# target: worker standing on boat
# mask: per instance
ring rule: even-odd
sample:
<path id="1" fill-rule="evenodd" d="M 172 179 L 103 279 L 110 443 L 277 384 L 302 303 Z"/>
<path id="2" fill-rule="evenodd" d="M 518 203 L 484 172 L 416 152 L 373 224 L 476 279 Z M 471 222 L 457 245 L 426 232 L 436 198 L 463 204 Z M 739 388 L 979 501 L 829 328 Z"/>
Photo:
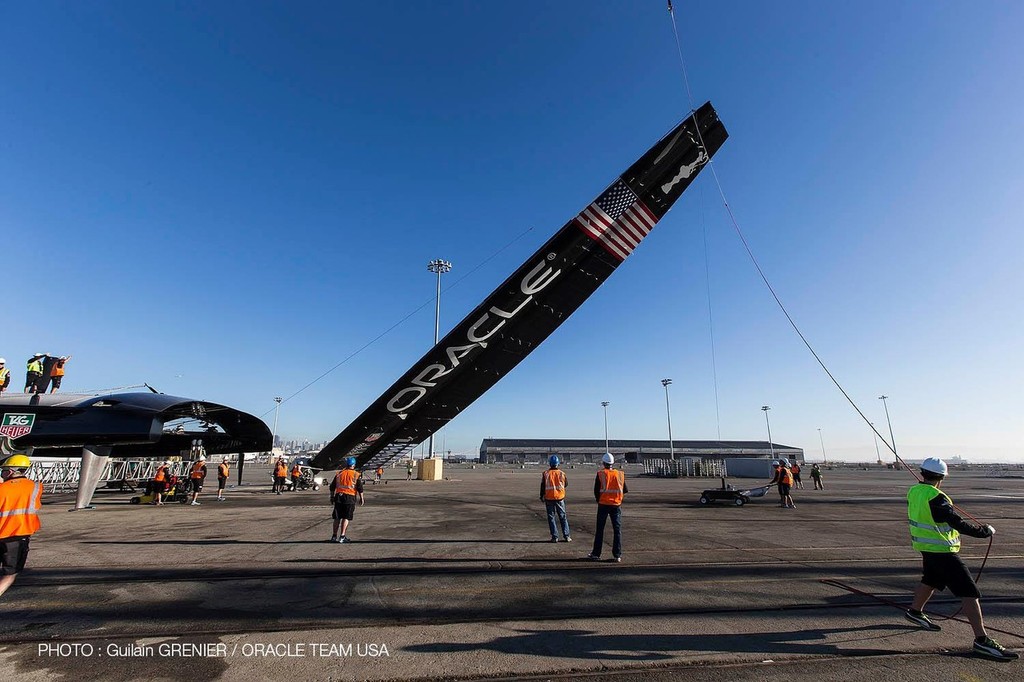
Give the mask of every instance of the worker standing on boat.
<path id="1" fill-rule="evenodd" d="M 567 486 L 567 478 L 564 472 L 559 469 L 560 460 L 557 455 L 550 455 L 549 460 L 549 469 L 542 474 L 540 498 L 545 504 L 551 539 L 551 542 L 558 542 L 558 526 L 556 526 L 556 515 L 557 515 L 563 538 L 565 542 L 572 542 L 565 506 L 565 493 Z"/>
<path id="2" fill-rule="evenodd" d="M 948 472 L 947 465 L 939 458 L 927 458 L 922 462 L 920 472 L 923 480 L 908 491 L 908 517 L 913 548 L 922 553 L 923 573 L 921 583 L 915 590 L 912 606 L 905 614 L 906 619 L 922 627 L 935 631 L 940 630 L 922 611 L 935 591 L 949 589 L 953 595 L 962 599 L 962 610 L 974 631 L 973 651 L 982 656 L 997 660 L 1016 660 L 1020 655 L 1006 649 L 987 635 L 979 601 L 980 593 L 969 571 L 959 556 L 961 533 L 979 538 L 989 538 L 995 533 L 991 525 L 980 526 L 964 520 L 954 511 L 951 499 L 938 489 Z"/>
<path id="3" fill-rule="evenodd" d="M 50 393 L 56 392 L 61 386 L 62 380 L 65 374 L 65 364 L 73 357 L 69 355 L 67 356 L 62 356 L 58 358 L 54 358 L 50 368 L 49 375 Z M 46 385 L 43 391 L 40 392 L 45 392 Z"/>
<path id="4" fill-rule="evenodd" d="M 3 481 L 0 485 L 0 597 L 10 588 L 19 573 L 24 569 L 29 551 L 30 538 L 40 527 L 38 512 L 41 507 L 42 484 L 31 480 L 25 475 L 32 462 L 26 455 L 16 454 L 7 458 L 0 466 L 0 477 Z"/>
<path id="5" fill-rule="evenodd" d="M 10 372 L 6 367 L 6 360 L 0 356 L 0 394 L 4 393 L 10 384 Z"/>
<path id="6" fill-rule="evenodd" d="M 43 360 L 47 355 L 44 353 L 36 353 L 27 361 L 26 368 L 26 378 L 24 390 L 25 393 L 37 393 L 39 380 L 43 372 Z"/>

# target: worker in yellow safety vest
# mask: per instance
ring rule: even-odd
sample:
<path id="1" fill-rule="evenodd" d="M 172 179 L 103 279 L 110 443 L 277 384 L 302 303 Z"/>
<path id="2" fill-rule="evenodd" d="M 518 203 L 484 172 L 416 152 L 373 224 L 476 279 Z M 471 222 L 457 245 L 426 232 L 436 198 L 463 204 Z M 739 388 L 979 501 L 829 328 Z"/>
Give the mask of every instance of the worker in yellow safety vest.
<path id="1" fill-rule="evenodd" d="M 922 611 L 935 591 L 949 588 L 953 595 L 962 599 L 962 611 L 974 630 L 975 638 L 973 645 L 974 653 L 990 659 L 1005 661 L 1018 659 L 1020 655 L 1007 649 L 987 635 L 979 601 L 980 593 L 969 571 L 959 556 L 961 533 L 978 538 L 988 538 L 995 534 L 991 525 L 977 525 L 963 519 L 954 509 L 951 499 L 939 489 L 948 471 L 947 465 L 939 458 L 927 458 L 922 462 L 920 471 L 923 481 L 909 489 L 907 496 L 909 529 L 913 548 L 922 553 L 923 569 L 922 581 L 915 590 L 911 607 L 905 614 L 906 619 L 928 630 L 939 631 L 940 626 L 932 622 Z"/>
<path id="2" fill-rule="evenodd" d="M 24 390 L 25 393 L 37 393 L 39 381 L 43 372 L 43 360 L 47 354 L 43 353 L 36 353 L 27 361 L 26 368 L 26 380 Z"/>
<path id="3" fill-rule="evenodd" d="M 567 483 L 567 478 L 564 472 L 559 469 L 560 460 L 557 455 L 550 455 L 549 460 L 549 469 L 543 472 L 541 481 L 540 498 L 545 503 L 550 534 L 552 542 L 558 542 L 558 527 L 555 520 L 557 515 L 563 537 L 565 542 L 572 542 L 566 511 L 565 498 Z"/>
<path id="4" fill-rule="evenodd" d="M 612 560 L 620 563 L 622 555 L 621 508 L 624 494 L 628 492 L 624 472 L 613 469 L 614 457 L 609 453 L 605 453 L 602 458 L 603 469 L 597 472 L 594 488 L 594 493 L 598 506 L 597 523 L 593 548 L 587 558 L 595 561 L 600 560 L 603 546 L 603 536 L 606 522 L 610 517 L 613 530 Z"/>
<path id="5" fill-rule="evenodd" d="M 23 454 L 13 454 L 0 465 L 0 477 L 3 481 L 0 485 L 0 597 L 10 588 L 19 573 L 24 569 L 29 551 L 30 538 L 40 527 L 38 513 L 41 507 L 42 484 L 27 478 L 25 474 L 31 465 L 31 460 Z"/>

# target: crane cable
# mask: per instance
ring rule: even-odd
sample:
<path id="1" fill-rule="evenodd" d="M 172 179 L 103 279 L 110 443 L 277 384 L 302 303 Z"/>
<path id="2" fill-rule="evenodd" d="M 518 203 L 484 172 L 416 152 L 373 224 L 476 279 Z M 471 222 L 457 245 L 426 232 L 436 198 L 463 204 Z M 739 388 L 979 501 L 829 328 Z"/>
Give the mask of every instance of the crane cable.
<path id="1" fill-rule="evenodd" d="M 710 168 L 724 207 L 734 229 L 757 272 L 779 307 L 802 342 L 829 378 L 863 420 L 893 454 L 897 462 L 909 471 L 920 483 L 921 479 L 917 474 L 897 453 L 894 446 L 874 426 L 828 368 L 797 325 L 771 284 L 754 255 L 742 231 L 726 197 L 715 167 L 714 160 L 709 158 L 707 164 Z M 667 0 L 668 9 L 674 33 L 681 70 L 696 133 L 702 147 L 706 148 L 696 117 L 696 110 L 681 47 L 681 43 L 671 0 Z M 993 540 L 989 535 L 988 547 L 975 577 L 975 582 L 979 581 L 991 551 Z M 860 594 L 869 594 L 835 581 L 820 581 Z M 973 515 L 953 504 L 953 508 L 960 512 L 979 525 L 984 525 Z M 873 595 L 869 595 L 882 602 L 902 608 L 900 605 Z M 963 607 L 949 616 L 939 618 L 943 620 L 954 619 Z"/>

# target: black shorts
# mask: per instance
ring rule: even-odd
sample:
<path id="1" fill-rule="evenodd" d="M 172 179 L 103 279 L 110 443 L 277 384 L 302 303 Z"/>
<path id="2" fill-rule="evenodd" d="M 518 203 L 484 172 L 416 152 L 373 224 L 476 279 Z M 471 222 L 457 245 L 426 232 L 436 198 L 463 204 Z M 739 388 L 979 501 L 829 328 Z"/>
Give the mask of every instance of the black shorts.
<path id="1" fill-rule="evenodd" d="M 168 481 L 151 481 L 151 488 L 154 493 L 162 493 L 167 491 L 168 487 Z"/>
<path id="2" fill-rule="evenodd" d="M 799 473 L 793 473 L 794 481 L 797 482 L 801 482 L 801 474 Z"/>
<path id="3" fill-rule="evenodd" d="M 347 520 L 352 521 L 356 505 L 354 496 L 346 495 L 341 495 L 336 498 L 332 515 L 332 518 L 336 520 Z"/>
<path id="4" fill-rule="evenodd" d="M 923 573 L 921 582 L 940 591 L 947 589 L 955 596 L 961 598 L 979 598 L 981 595 L 969 571 L 961 559 L 958 553 L 936 552 L 922 552 L 923 562 Z"/>
<path id="5" fill-rule="evenodd" d="M 791 494 L 791 486 L 787 484 L 779 483 L 778 488 L 780 496 L 785 496 Z"/>
<path id="6" fill-rule="evenodd" d="M 202 492 L 203 488 L 204 480 L 202 479 L 191 479 L 191 492 L 196 493 Z"/>
<path id="7" fill-rule="evenodd" d="M 0 575 L 14 575 L 19 573 L 24 569 L 29 551 L 29 536 L 17 536 L 0 540 Z"/>
<path id="8" fill-rule="evenodd" d="M 50 379 L 52 388 L 60 388 L 63 376 L 51 376 Z"/>
<path id="9" fill-rule="evenodd" d="M 25 388 L 30 388 L 35 386 L 42 375 L 41 373 L 33 372 L 27 372 L 26 379 Z"/>
<path id="10" fill-rule="evenodd" d="M 227 479 L 226 477 L 218 477 L 218 489 L 223 489 L 226 487 L 226 483 Z"/>

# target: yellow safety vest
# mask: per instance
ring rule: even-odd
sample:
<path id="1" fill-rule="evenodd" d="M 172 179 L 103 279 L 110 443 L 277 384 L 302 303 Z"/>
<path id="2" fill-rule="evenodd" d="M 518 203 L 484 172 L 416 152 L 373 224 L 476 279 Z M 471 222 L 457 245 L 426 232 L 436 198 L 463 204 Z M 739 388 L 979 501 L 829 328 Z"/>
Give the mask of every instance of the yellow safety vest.
<path id="1" fill-rule="evenodd" d="M 30 360 L 27 364 L 27 372 L 42 373 L 43 368 L 42 363 L 37 360 Z"/>
<path id="2" fill-rule="evenodd" d="M 946 524 L 937 524 L 932 516 L 929 504 L 932 499 L 942 494 L 951 505 L 950 498 L 934 486 L 922 483 L 912 486 L 907 495 L 909 528 L 913 547 L 916 551 L 939 553 L 956 553 L 960 551 L 960 533 Z"/>

